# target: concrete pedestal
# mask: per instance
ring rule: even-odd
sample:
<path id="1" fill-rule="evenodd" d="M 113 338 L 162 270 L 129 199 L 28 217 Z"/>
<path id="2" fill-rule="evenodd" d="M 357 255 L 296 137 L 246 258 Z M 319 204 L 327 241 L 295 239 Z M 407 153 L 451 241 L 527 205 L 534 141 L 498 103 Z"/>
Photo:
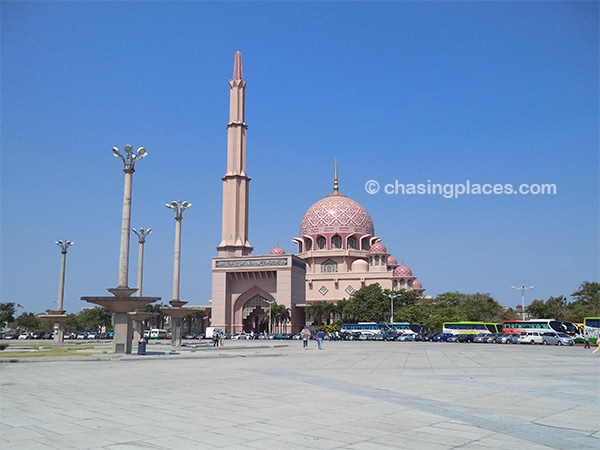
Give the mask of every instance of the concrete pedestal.
<path id="1" fill-rule="evenodd" d="M 48 311 L 45 313 L 36 315 L 38 318 L 52 322 L 54 325 L 54 337 L 53 342 L 56 344 L 64 342 L 64 322 L 67 318 L 66 311 L 64 310 L 58 310 L 56 311 Z"/>
<path id="2" fill-rule="evenodd" d="M 117 288 L 115 289 L 109 289 L 116 297 L 81 297 L 82 300 L 102 306 L 113 313 L 114 323 L 113 352 L 117 354 L 123 353 L 130 354 L 132 350 L 132 324 L 129 313 L 141 308 L 148 304 L 153 303 L 160 300 L 160 297 L 130 297 L 131 294 L 137 290 L 127 288 L 121 289 Z M 116 294 L 127 294 L 124 296 Z"/>
<path id="3" fill-rule="evenodd" d="M 202 307 L 183 307 L 188 302 L 177 300 L 171 300 L 170 304 L 174 306 L 168 307 L 161 307 L 161 312 L 171 317 L 173 326 L 172 329 L 172 336 L 171 341 L 173 347 L 182 347 L 182 318 L 193 313 L 204 310 Z"/>

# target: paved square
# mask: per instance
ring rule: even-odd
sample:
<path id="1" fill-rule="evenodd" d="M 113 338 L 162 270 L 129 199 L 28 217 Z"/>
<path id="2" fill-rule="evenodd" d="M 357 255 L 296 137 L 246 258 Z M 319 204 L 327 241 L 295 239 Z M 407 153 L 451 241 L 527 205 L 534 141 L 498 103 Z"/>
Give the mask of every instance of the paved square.
<path id="1" fill-rule="evenodd" d="M 147 355 L 82 357 L 75 360 L 34 360 L 0 363 L 0 448 L 13 449 L 333 449 L 596 449 L 600 447 L 600 355 L 579 347 L 549 347 L 521 345 L 396 342 L 325 342 L 321 352 L 313 341 L 306 351 L 300 341 L 226 341 L 225 347 L 214 349 L 205 343 L 192 343 L 174 354 L 168 345 L 150 343 Z"/>

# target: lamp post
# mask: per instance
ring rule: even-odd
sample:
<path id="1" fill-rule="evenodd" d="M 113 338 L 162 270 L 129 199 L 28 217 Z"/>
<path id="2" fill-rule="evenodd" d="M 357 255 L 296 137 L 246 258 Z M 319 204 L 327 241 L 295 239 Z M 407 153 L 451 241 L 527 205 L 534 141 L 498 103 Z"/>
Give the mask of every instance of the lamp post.
<path id="1" fill-rule="evenodd" d="M 183 216 L 183 212 L 193 205 L 186 201 L 174 201 L 169 204 L 164 204 L 167 208 L 171 209 L 175 212 L 176 228 L 175 236 L 174 259 L 173 284 L 172 297 L 171 304 L 174 306 L 182 306 L 174 303 L 174 302 L 179 303 L 180 266 L 181 246 L 181 223 Z"/>
<path id="2" fill-rule="evenodd" d="M 394 321 L 394 302 L 393 304 L 394 299 L 399 295 L 397 294 L 391 293 L 393 294 L 387 294 L 388 298 L 390 298 L 391 306 L 391 312 L 390 323 L 393 323 Z"/>
<path id="3" fill-rule="evenodd" d="M 534 287 L 535 286 L 531 286 L 527 287 L 523 285 L 519 287 L 511 286 L 511 288 L 521 291 L 522 303 L 522 320 L 525 320 L 525 305 L 524 294 L 526 290 L 533 289 Z"/>
<path id="4" fill-rule="evenodd" d="M 119 269 L 119 279 L 117 289 L 128 289 L 128 273 L 129 245 L 131 210 L 132 192 L 132 176 L 134 172 L 134 167 L 137 161 L 148 155 L 144 147 L 140 147 L 134 155 L 131 144 L 124 147 L 125 156 L 115 147 L 111 148 L 114 156 L 122 160 L 124 166 L 123 171 L 125 175 L 123 205 L 121 233 L 120 258 Z"/>
<path id="5" fill-rule="evenodd" d="M 268 311 L 269 319 L 267 331 L 268 332 L 267 339 L 270 335 L 272 330 L 271 331 L 272 325 L 272 318 L 271 314 L 272 308 L 271 310 L 272 304 L 276 303 L 276 300 L 268 300 L 263 298 L 262 300 L 269 304 L 269 313 Z"/>
<path id="6" fill-rule="evenodd" d="M 150 235 L 152 231 L 150 228 L 146 229 L 145 230 L 142 226 L 139 231 L 134 228 L 132 230 L 138 237 L 139 246 L 138 263 L 138 274 L 137 283 L 138 289 L 137 294 L 140 298 L 142 295 L 143 269 L 144 246 L 146 237 Z"/>
<path id="7" fill-rule="evenodd" d="M 57 304 L 58 306 L 58 311 L 63 311 L 64 292 L 65 274 L 66 263 L 67 249 L 75 243 L 67 240 L 60 240 L 55 242 L 61 249 L 62 258 L 61 259 L 61 266 L 59 287 L 58 300 Z"/>

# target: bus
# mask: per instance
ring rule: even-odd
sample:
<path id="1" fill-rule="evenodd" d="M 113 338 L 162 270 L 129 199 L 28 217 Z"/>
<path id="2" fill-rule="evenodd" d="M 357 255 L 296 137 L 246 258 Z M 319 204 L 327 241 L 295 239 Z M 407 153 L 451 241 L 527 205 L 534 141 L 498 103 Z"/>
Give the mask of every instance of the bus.
<path id="1" fill-rule="evenodd" d="M 167 331 L 163 329 L 151 329 L 150 332 L 150 339 L 165 339 L 167 335 Z"/>
<path id="2" fill-rule="evenodd" d="M 343 323 L 340 327 L 340 333 L 357 333 L 374 334 L 378 334 L 386 332 L 394 332 L 394 330 L 388 326 L 388 324 L 381 322 L 360 322 L 356 323 Z"/>
<path id="3" fill-rule="evenodd" d="M 407 322 L 395 322 L 389 324 L 389 327 L 396 331 L 397 334 L 416 334 L 423 333 L 423 326 L 420 324 L 415 324 Z"/>
<path id="4" fill-rule="evenodd" d="M 577 333 L 577 329 L 571 322 L 549 319 L 534 319 L 526 321 L 518 320 L 504 321 L 502 325 L 504 333 L 509 334 L 517 333 L 518 334 L 525 331 L 548 331 L 563 332 L 574 338 Z"/>
<path id="5" fill-rule="evenodd" d="M 472 321 L 461 321 L 457 322 L 444 322 L 442 332 L 446 334 L 452 334 L 456 335 L 461 334 L 500 333 L 502 333 L 501 324 Z"/>
<path id="6" fill-rule="evenodd" d="M 590 338 L 590 343 L 597 343 L 599 338 L 600 330 L 600 317 L 585 317 L 584 320 L 584 334 L 587 333 Z"/>

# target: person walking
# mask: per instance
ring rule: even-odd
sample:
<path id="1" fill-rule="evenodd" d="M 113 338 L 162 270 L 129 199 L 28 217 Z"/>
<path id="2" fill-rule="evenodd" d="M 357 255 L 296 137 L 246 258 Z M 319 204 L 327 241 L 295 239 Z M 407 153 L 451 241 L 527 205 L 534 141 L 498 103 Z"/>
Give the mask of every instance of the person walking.
<path id="1" fill-rule="evenodd" d="M 317 339 L 318 349 L 321 350 L 322 348 L 322 346 L 324 335 L 323 331 L 318 331 L 317 335 Z"/>
<path id="2" fill-rule="evenodd" d="M 310 331 L 306 328 L 303 328 L 301 331 L 301 338 L 303 342 L 303 347 L 304 349 L 308 348 L 308 341 L 311 335 Z"/>
<path id="3" fill-rule="evenodd" d="M 584 338 L 585 346 L 584 344 L 584 349 L 590 349 L 589 336 L 589 334 L 587 333 L 585 333 Z"/>
<path id="4" fill-rule="evenodd" d="M 597 345 L 596 349 L 591 353 L 595 353 L 599 351 L 600 349 L 600 335 L 597 339 Z"/>

